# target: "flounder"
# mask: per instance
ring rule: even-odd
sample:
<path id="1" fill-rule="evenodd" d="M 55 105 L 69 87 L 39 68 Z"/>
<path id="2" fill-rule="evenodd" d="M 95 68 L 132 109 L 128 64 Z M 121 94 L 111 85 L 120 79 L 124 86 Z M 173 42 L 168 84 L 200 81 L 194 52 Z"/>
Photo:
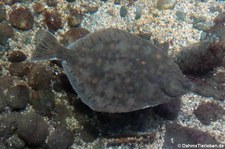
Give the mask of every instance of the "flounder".
<path id="1" fill-rule="evenodd" d="M 174 62 L 168 57 L 167 52 L 155 46 L 149 42 L 133 34 L 114 28 L 107 28 L 90 34 L 85 37 L 78 40 L 73 43 L 66 48 L 60 45 L 54 36 L 47 31 L 42 30 L 37 32 L 37 37 L 40 39 L 32 56 L 32 60 L 36 61 L 54 59 L 58 59 L 62 61 L 63 68 L 73 88 L 84 103 L 92 109 L 96 111 L 103 112 L 116 113 L 129 112 L 159 105 L 178 98 L 189 91 L 188 81 Z"/>

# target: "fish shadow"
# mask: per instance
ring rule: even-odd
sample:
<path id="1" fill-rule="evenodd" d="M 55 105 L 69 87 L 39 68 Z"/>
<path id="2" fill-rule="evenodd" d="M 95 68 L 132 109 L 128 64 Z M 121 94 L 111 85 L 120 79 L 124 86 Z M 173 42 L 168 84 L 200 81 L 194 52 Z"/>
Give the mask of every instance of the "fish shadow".
<path id="1" fill-rule="evenodd" d="M 92 110 L 73 94 L 68 94 L 69 100 L 74 107 L 74 112 L 78 120 L 79 124 L 83 126 L 83 129 L 78 131 L 81 135 L 81 139 L 87 142 L 91 142 L 98 138 L 98 137 L 105 138 L 115 138 L 127 136 L 127 137 L 131 136 L 135 136 L 141 133 L 152 133 L 157 131 L 161 129 L 163 124 L 165 123 L 165 119 L 162 118 L 155 114 L 155 109 L 153 108 L 148 108 L 135 111 L 126 113 L 111 113 L 97 112 Z"/>

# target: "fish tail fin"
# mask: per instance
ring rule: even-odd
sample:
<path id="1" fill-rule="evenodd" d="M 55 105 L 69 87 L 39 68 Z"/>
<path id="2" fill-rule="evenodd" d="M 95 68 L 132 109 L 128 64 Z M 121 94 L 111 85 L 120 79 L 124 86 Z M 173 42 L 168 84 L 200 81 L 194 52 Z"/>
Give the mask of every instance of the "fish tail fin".
<path id="1" fill-rule="evenodd" d="M 62 47 L 54 36 L 54 35 L 47 31 L 41 30 L 39 30 L 36 34 L 36 39 L 37 45 L 35 50 L 32 55 L 31 60 L 32 61 L 36 61 L 52 59 L 60 59 L 61 52 L 64 47 Z"/>

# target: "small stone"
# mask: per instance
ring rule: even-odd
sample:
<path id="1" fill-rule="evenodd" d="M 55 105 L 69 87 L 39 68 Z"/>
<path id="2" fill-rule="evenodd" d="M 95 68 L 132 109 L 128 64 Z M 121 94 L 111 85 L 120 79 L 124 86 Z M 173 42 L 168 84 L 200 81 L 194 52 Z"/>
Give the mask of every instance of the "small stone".
<path id="1" fill-rule="evenodd" d="M 70 27 L 76 27 L 80 26 L 81 23 L 83 19 L 82 15 L 75 13 L 74 14 L 70 14 L 67 19 L 68 23 Z"/>
<path id="2" fill-rule="evenodd" d="M 198 108 L 194 110 L 194 113 L 195 115 L 201 123 L 205 125 L 209 125 L 212 121 L 215 121 L 222 118 L 225 114 L 225 110 L 220 106 L 216 104 L 212 103 L 202 103 Z"/>
<path id="3" fill-rule="evenodd" d="M 0 93 L 2 90 L 2 92 L 7 89 L 11 87 L 13 84 L 13 82 L 15 78 L 11 76 L 7 75 L 6 75 L 2 77 L 0 77 L 0 85 L 1 83 L 0 88 Z"/>
<path id="4" fill-rule="evenodd" d="M 141 8 L 137 7 L 136 6 L 135 17 L 136 21 L 137 20 L 141 18 L 142 13 Z"/>
<path id="5" fill-rule="evenodd" d="M 6 19 L 6 10 L 4 6 L 5 5 L 0 4 L 0 22 Z"/>
<path id="6" fill-rule="evenodd" d="M 37 91 L 33 91 L 31 96 L 30 103 L 37 112 L 38 114 L 46 116 L 50 116 L 52 111 L 53 110 L 55 105 L 54 94 L 51 90 L 39 90 Z"/>
<path id="7" fill-rule="evenodd" d="M 30 67 L 31 69 L 32 65 L 31 63 L 14 63 L 10 64 L 10 65 L 8 69 L 10 74 L 10 75 L 15 76 L 22 77 L 28 75 L 29 71 L 30 73 Z"/>
<path id="8" fill-rule="evenodd" d="M 155 8 L 151 7 L 150 9 L 150 13 L 154 16 L 158 16 L 159 14 L 159 10 Z"/>
<path id="9" fill-rule="evenodd" d="M 134 2 L 138 0 L 129 0 L 128 6 L 130 6 L 134 5 Z"/>
<path id="10" fill-rule="evenodd" d="M 114 4 L 119 5 L 120 5 L 121 1 L 122 0 L 114 0 Z"/>
<path id="11" fill-rule="evenodd" d="M 176 12 L 177 20 L 185 21 L 186 17 L 186 14 L 183 12 L 185 11 L 179 10 L 177 11 Z"/>
<path id="12" fill-rule="evenodd" d="M 194 92 L 206 97 L 213 97 L 220 100 L 225 101 L 225 85 L 224 87 L 225 82 L 224 77 L 225 79 L 225 71 L 223 67 L 223 71 L 217 72 L 211 72 L 207 75 L 202 78 L 196 77 L 194 79 L 190 79 L 195 83 L 195 88 Z"/>
<path id="13" fill-rule="evenodd" d="M 17 123 L 18 119 L 22 118 L 21 117 L 21 114 L 20 114 L 16 112 L 12 112 L 8 114 L 7 114 L 0 118 L 0 142 L 7 140 L 15 131 L 17 128 Z"/>
<path id="14" fill-rule="evenodd" d="M 205 132 L 193 128 L 185 127 L 184 127 L 178 124 L 167 124 L 166 127 L 166 131 L 164 140 L 165 140 L 162 148 L 165 149 L 169 149 L 167 148 L 173 149 L 177 149 L 180 147 L 178 146 L 183 144 L 187 145 L 189 144 L 196 145 L 201 144 L 201 145 L 205 144 L 209 144 L 218 145 L 222 143 L 217 142 L 216 139 L 209 134 Z"/>
<path id="15" fill-rule="evenodd" d="M 73 116 L 74 113 L 67 107 L 68 106 L 64 104 L 66 103 L 57 103 L 55 106 L 54 111 L 51 113 L 53 113 L 52 120 L 53 118 L 55 122 L 58 122 L 66 124 L 66 118 Z"/>
<path id="16" fill-rule="evenodd" d="M 65 0 L 68 2 L 74 2 L 76 0 Z"/>
<path id="17" fill-rule="evenodd" d="M 44 21 L 50 31 L 57 31 L 60 27 L 61 29 L 63 25 L 62 23 L 61 16 L 58 12 L 54 11 L 46 11 L 44 14 Z"/>
<path id="18" fill-rule="evenodd" d="M 7 43 L 8 39 L 13 37 L 14 36 L 14 32 L 11 26 L 10 26 L 6 24 L 1 23 L 0 26 L 0 44 L 5 45 Z"/>
<path id="19" fill-rule="evenodd" d="M 28 84 L 32 89 L 37 90 L 41 90 L 50 89 L 51 82 L 53 79 L 53 74 L 50 70 L 45 67 L 41 65 L 36 64 L 38 65 L 33 65 L 31 68 L 30 73 L 28 75 Z"/>
<path id="20" fill-rule="evenodd" d="M 44 5 L 38 2 L 36 2 L 35 4 L 34 2 L 33 8 L 34 12 L 38 14 L 42 13 L 45 9 Z"/>
<path id="21" fill-rule="evenodd" d="M 30 97 L 30 95 L 29 88 L 27 86 L 23 85 L 17 85 L 13 87 L 12 87 L 7 90 L 6 97 L 7 103 L 9 106 L 10 107 L 14 110 L 20 110 L 25 108 Z"/>
<path id="22" fill-rule="evenodd" d="M 219 14 L 214 18 L 214 23 L 216 24 L 220 24 L 225 23 L 225 12 L 223 12 Z"/>
<path id="23" fill-rule="evenodd" d="M 157 4 L 157 8 L 162 10 L 169 9 L 173 9 L 175 6 L 177 2 L 177 0 L 158 0 Z"/>
<path id="24" fill-rule="evenodd" d="M 195 24 L 193 24 L 193 27 L 200 30 L 205 31 L 209 30 L 212 26 L 213 27 L 214 24 L 209 22 L 199 22 Z"/>
<path id="25" fill-rule="evenodd" d="M 48 140 L 48 147 L 54 149 L 66 149 L 71 148 L 69 147 L 73 144 L 74 138 L 74 133 L 69 130 L 65 127 L 60 128 L 59 126 L 49 137 Z"/>
<path id="26" fill-rule="evenodd" d="M 22 140 L 16 135 L 12 135 L 9 139 L 5 140 L 7 141 L 7 144 L 9 148 L 22 149 L 25 147 L 25 142 Z"/>
<path id="27" fill-rule="evenodd" d="M 126 6 L 122 6 L 120 10 L 120 16 L 122 17 L 126 17 L 127 13 L 128 13 L 127 8 Z"/>
<path id="28" fill-rule="evenodd" d="M 9 15 L 9 20 L 12 26 L 13 26 L 18 29 L 23 30 L 28 30 L 33 28 L 34 20 L 34 18 L 31 12 L 28 8 L 24 7 L 20 7 L 18 8 L 13 10 Z"/>
<path id="29" fill-rule="evenodd" d="M 57 6 L 58 2 L 58 0 L 46 0 L 47 5 L 50 6 L 54 7 Z"/>
<path id="30" fill-rule="evenodd" d="M 89 31 L 83 28 L 72 28 L 68 30 L 65 34 L 63 38 L 62 43 L 67 46 L 71 44 L 77 40 L 84 37 L 89 34 Z"/>
<path id="31" fill-rule="evenodd" d="M 22 52 L 20 51 L 14 51 L 10 53 L 8 57 L 8 60 L 13 63 L 17 62 L 21 62 L 27 59 L 26 55 Z"/>
<path id="32" fill-rule="evenodd" d="M 88 9 L 84 12 L 86 13 L 88 13 L 92 14 L 98 11 L 98 7 L 96 6 L 92 6 L 94 7 L 89 7 L 85 8 Z"/>
<path id="33" fill-rule="evenodd" d="M 35 113 L 28 113 L 30 114 L 23 115 L 18 121 L 18 127 L 16 132 L 18 136 L 22 139 L 28 144 L 32 146 L 40 146 L 46 139 L 49 133 L 48 130 L 48 124 L 44 121 L 43 117 Z"/>

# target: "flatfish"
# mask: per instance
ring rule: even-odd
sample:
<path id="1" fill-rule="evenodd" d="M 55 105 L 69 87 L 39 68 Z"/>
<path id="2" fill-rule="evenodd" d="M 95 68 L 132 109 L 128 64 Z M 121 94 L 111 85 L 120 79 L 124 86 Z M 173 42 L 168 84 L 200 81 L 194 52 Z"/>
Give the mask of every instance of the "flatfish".
<path id="1" fill-rule="evenodd" d="M 106 28 L 92 33 L 76 41 L 67 47 L 61 46 L 54 36 L 50 32 L 41 30 L 37 32 L 37 46 L 32 56 L 31 60 L 36 61 L 58 59 L 62 61 L 63 68 L 73 88 L 83 102 L 95 111 L 103 112 L 116 113 L 129 112 L 149 107 L 153 107 L 166 102 L 177 99 L 189 91 L 189 83 L 175 63 L 169 58 L 166 51 L 159 48 L 147 41 L 133 34 L 114 28 Z"/>

